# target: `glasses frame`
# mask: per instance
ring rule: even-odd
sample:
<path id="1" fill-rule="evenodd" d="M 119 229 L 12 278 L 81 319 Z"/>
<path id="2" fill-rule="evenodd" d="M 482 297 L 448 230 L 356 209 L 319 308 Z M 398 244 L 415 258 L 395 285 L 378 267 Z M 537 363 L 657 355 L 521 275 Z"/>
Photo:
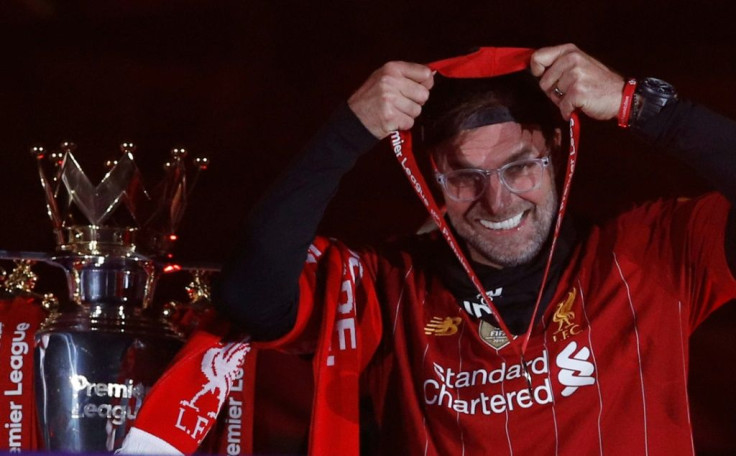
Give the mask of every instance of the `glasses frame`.
<path id="1" fill-rule="evenodd" d="M 435 170 L 435 179 L 440 185 L 445 195 L 454 201 L 463 202 L 469 202 L 477 200 L 486 192 L 491 175 L 496 174 L 503 185 L 509 192 L 516 194 L 520 194 L 529 192 L 538 189 L 541 184 L 542 180 L 539 180 L 536 185 L 529 189 L 521 191 L 513 190 L 504 178 L 504 172 L 510 167 L 532 162 L 541 165 L 543 170 L 547 168 L 551 163 L 551 159 L 549 155 L 543 157 L 523 159 L 508 163 L 499 168 L 492 169 L 464 168 L 450 171 L 446 173 L 441 173 Z M 449 193 L 447 189 L 447 177 L 460 172 L 467 172 L 469 171 L 483 175 L 482 183 L 483 187 L 481 192 L 475 197 L 471 199 L 458 198 Z"/>

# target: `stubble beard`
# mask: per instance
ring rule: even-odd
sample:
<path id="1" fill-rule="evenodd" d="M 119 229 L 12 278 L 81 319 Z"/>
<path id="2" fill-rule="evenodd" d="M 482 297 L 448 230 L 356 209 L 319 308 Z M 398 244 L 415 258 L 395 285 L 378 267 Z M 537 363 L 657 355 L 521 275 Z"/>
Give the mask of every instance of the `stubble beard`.
<path id="1" fill-rule="evenodd" d="M 530 262 L 539 254 L 547 239 L 556 213 L 558 201 L 557 193 L 553 186 L 549 196 L 542 205 L 532 207 L 526 216 L 525 225 L 533 224 L 533 230 L 523 237 L 516 233 L 506 236 L 500 236 L 494 239 L 487 229 L 470 222 L 464 216 L 457 220 L 450 216 L 453 226 L 458 234 L 465 242 L 469 248 L 489 263 L 502 268 L 518 266 Z M 468 213 L 469 219 L 473 221 L 472 213 Z"/>

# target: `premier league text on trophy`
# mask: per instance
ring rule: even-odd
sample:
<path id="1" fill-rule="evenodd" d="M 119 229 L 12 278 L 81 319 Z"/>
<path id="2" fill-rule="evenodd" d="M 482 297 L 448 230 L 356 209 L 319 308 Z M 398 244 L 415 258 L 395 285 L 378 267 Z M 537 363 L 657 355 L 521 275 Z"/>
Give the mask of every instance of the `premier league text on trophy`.
<path id="1" fill-rule="evenodd" d="M 83 375 L 73 375 L 69 380 L 77 397 L 71 409 L 71 419 L 102 418 L 109 420 L 113 425 L 121 425 L 128 419 L 135 419 L 148 389 L 141 383 L 134 384 L 133 380 L 129 379 L 126 383 L 92 383 Z M 110 398 L 109 402 L 97 404 L 88 400 L 94 398 Z M 125 400 L 128 404 L 120 405 L 121 400 Z M 113 401 L 118 402 L 116 405 Z"/>

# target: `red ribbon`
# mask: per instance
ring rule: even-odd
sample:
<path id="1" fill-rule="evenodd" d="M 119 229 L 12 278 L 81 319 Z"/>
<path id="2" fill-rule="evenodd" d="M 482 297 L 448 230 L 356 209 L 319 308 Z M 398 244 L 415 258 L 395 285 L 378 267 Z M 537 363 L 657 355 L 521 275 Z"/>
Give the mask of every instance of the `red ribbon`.
<path id="1" fill-rule="evenodd" d="M 576 113 L 572 113 L 570 120 L 570 145 L 566 173 L 549 254 L 530 324 L 520 342 L 516 342 L 489 295 L 488 295 L 448 226 L 423 177 L 416 162 L 412 149 L 411 131 L 395 131 L 390 136 L 392 149 L 412 186 L 457 258 L 480 295 L 487 303 L 499 325 L 506 335 L 512 347 L 520 357 L 522 370 L 526 373 L 524 357 L 531 335 L 549 272 L 552 258 L 560 232 L 563 217 L 566 210 L 570 187 L 575 170 L 579 137 L 579 121 Z M 479 78 L 499 76 L 527 69 L 534 49 L 518 48 L 482 48 L 474 53 L 432 63 L 428 66 L 446 77 L 459 78 Z"/>

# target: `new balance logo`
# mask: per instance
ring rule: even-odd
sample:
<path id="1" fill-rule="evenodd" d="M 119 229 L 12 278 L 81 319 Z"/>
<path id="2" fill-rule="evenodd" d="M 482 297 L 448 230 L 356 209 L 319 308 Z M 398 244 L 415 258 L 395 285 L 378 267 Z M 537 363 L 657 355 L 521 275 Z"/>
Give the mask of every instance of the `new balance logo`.
<path id="1" fill-rule="evenodd" d="M 435 317 L 425 326 L 424 330 L 425 334 L 439 336 L 450 336 L 456 334 L 458 331 L 458 325 L 460 325 L 463 320 L 459 317 L 446 317 L 443 319 L 440 317 Z"/>
<path id="2" fill-rule="evenodd" d="M 579 387 L 591 385 L 595 383 L 595 378 L 592 376 L 595 370 L 593 363 L 589 362 L 590 350 L 584 346 L 578 350 L 578 346 L 576 342 L 572 341 L 556 356 L 556 363 L 560 370 L 558 376 L 558 380 L 565 388 L 561 391 L 562 396 L 567 397 L 573 394 Z"/>

